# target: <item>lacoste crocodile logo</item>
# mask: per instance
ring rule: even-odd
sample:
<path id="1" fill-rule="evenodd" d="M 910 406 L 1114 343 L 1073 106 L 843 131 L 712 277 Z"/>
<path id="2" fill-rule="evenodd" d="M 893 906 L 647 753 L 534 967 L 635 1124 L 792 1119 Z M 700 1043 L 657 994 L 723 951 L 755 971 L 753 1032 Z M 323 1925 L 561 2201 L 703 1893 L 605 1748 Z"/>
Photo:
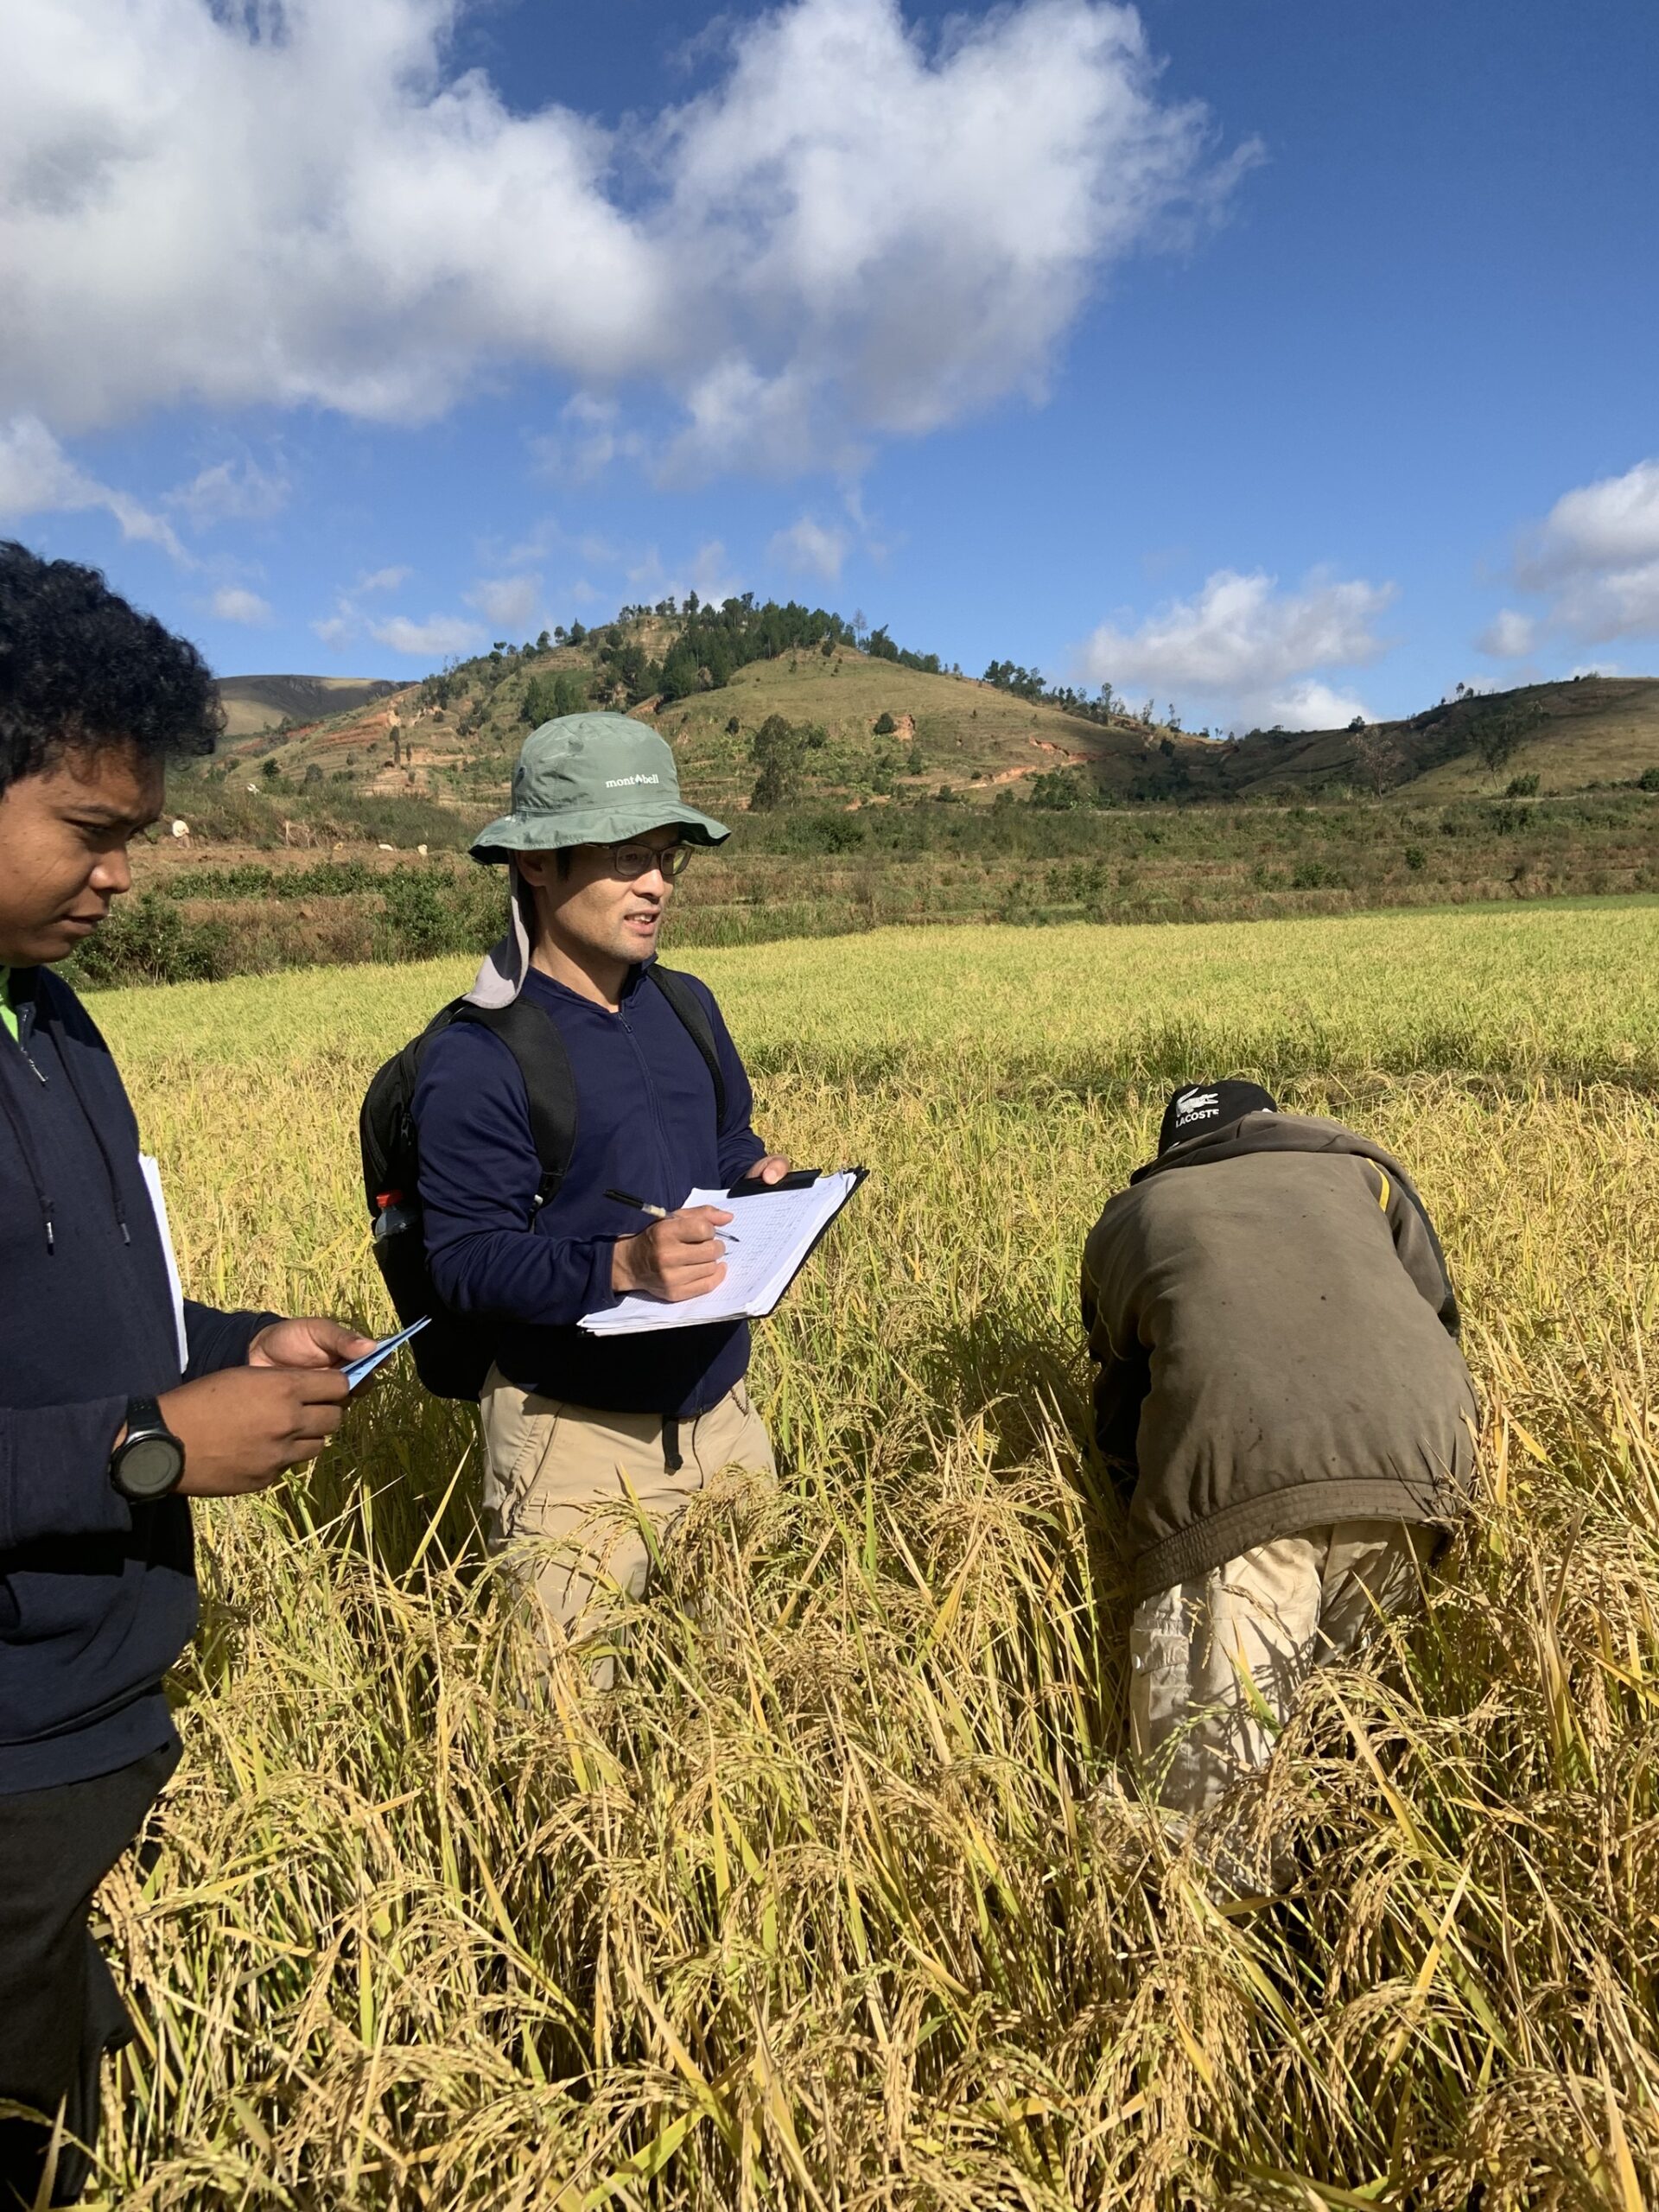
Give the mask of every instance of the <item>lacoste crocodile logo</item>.
<path id="1" fill-rule="evenodd" d="M 1218 1093 L 1212 1090 L 1192 1090 L 1180 1094 L 1175 1102 L 1177 1124 L 1192 1119 L 1207 1117 L 1218 1112 Z"/>

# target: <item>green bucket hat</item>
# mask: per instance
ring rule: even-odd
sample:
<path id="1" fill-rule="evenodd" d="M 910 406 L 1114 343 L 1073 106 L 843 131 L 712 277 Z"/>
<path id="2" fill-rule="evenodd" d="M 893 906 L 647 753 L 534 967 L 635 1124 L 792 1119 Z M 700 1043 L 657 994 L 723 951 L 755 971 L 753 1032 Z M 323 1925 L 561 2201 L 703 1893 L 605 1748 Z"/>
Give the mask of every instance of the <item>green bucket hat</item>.
<path id="1" fill-rule="evenodd" d="M 730 836 L 728 827 L 682 802 L 675 756 L 664 739 L 644 724 L 620 713 L 585 711 L 540 724 L 524 742 L 512 777 L 511 811 L 486 826 L 470 849 L 474 859 L 485 863 L 509 861 L 518 853 L 623 842 L 658 827 L 674 825 L 693 844 L 716 846 Z"/>

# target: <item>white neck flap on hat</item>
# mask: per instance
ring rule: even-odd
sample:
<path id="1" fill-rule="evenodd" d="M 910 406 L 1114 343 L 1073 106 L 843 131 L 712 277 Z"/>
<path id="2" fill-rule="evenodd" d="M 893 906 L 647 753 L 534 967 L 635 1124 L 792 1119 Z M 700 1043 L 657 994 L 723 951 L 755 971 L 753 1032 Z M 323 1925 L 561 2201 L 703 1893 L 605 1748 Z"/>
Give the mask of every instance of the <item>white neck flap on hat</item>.
<path id="1" fill-rule="evenodd" d="M 521 878 L 516 862 L 509 862 L 510 929 L 484 957 L 471 989 L 465 995 L 466 1001 L 488 1009 L 511 1004 L 520 995 L 529 965 L 535 918 L 532 887 Z"/>

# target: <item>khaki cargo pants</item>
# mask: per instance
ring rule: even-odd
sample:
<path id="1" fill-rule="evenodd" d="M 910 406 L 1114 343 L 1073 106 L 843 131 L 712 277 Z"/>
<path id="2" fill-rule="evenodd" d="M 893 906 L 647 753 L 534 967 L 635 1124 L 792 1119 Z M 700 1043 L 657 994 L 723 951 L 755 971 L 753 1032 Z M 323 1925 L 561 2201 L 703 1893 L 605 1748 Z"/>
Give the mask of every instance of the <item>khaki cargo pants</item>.
<path id="1" fill-rule="evenodd" d="M 696 1493 L 728 1468 L 773 1476 L 776 1466 L 769 1436 L 742 1383 L 701 1415 L 677 1424 L 680 1467 L 670 1467 L 661 1416 L 595 1411 L 524 1391 L 492 1369 L 480 1399 L 486 1458 L 484 1495 L 492 1548 L 522 1555 L 524 1578 L 550 1635 L 574 1639 L 603 1631 L 622 1604 L 643 1595 L 652 1560 L 642 1516 L 659 1540 Z M 613 1667 L 607 1658 L 594 1668 L 594 1681 L 608 1688 Z"/>
<path id="2" fill-rule="evenodd" d="M 1312 1669 L 1353 1650 L 1381 1617 L 1415 1603 L 1441 1531 L 1381 1520 L 1336 1524 L 1254 1548 L 1205 1575 L 1166 1589 L 1136 1606 L 1130 1629 L 1130 1725 L 1134 1752 L 1156 1779 L 1162 1804 L 1188 1816 L 1209 1813 L 1238 1782 L 1265 1766 L 1277 1736 Z"/>

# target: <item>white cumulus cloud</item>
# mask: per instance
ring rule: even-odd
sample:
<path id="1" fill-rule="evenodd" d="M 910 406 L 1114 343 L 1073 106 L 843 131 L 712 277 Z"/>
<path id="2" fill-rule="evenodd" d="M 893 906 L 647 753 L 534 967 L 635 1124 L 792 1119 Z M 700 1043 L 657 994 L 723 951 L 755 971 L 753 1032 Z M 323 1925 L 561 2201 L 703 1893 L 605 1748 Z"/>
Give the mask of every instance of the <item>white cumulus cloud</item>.
<path id="1" fill-rule="evenodd" d="M 640 459 L 646 448 L 641 435 L 621 425 L 620 404 L 613 399 L 583 391 L 576 393 L 560 412 L 558 429 L 535 436 L 529 442 L 538 474 L 556 480 L 583 484 L 598 477 L 615 461 Z"/>
<path id="2" fill-rule="evenodd" d="M 388 566 L 359 576 L 355 588 L 359 593 L 372 594 L 395 591 L 409 580 L 413 572 L 408 566 Z"/>
<path id="3" fill-rule="evenodd" d="M 1538 625 L 1532 617 L 1511 608 L 1503 608 L 1476 639 L 1478 651 L 1491 658 L 1507 660 L 1525 658 L 1533 651 L 1537 639 Z"/>
<path id="4" fill-rule="evenodd" d="M 1504 609 L 1478 642 L 1482 651 L 1498 658 L 1520 658 L 1549 634 L 1583 645 L 1630 635 L 1659 636 L 1659 459 L 1647 459 L 1619 475 L 1600 479 L 1563 493 L 1543 519 L 1522 531 L 1514 565 L 1515 582 L 1540 602 L 1535 617 Z M 1503 644 L 1512 629 L 1513 637 L 1527 639 L 1511 652 Z"/>
<path id="5" fill-rule="evenodd" d="M 291 490 L 287 478 L 276 472 L 264 470 L 248 456 L 238 461 L 227 460 L 205 468 L 188 484 L 168 495 L 167 504 L 184 512 L 194 526 L 200 530 L 222 521 L 269 518 L 286 505 Z"/>
<path id="6" fill-rule="evenodd" d="M 105 510 L 113 517 L 126 539 L 156 544 L 187 566 L 189 559 L 170 524 L 125 493 L 99 480 L 73 461 L 45 424 L 34 416 L 22 416 L 0 425 L 0 518 L 20 518 L 44 512 Z"/>
<path id="7" fill-rule="evenodd" d="M 460 618 L 435 613 L 422 622 L 400 615 L 369 626 L 370 635 L 378 642 L 399 654 L 429 661 L 475 652 L 487 640 L 476 624 Z"/>
<path id="8" fill-rule="evenodd" d="M 515 640 L 526 632 L 540 602 L 541 575 L 530 574 L 479 581 L 464 594 L 466 601 L 498 629 L 510 632 Z"/>
<path id="9" fill-rule="evenodd" d="M 254 626 L 265 626 L 273 620 L 273 610 L 269 602 L 258 594 L 244 588 L 223 587 L 213 593 L 210 604 L 211 613 L 218 620 Z"/>
<path id="10" fill-rule="evenodd" d="M 721 540 L 705 541 L 694 553 L 690 569 L 691 586 L 703 601 L 719 605 L 740 594 L 743 587 L 729 569 L 727 550 Z"/>
<path id="11" fill-rule="evenodd" d="M 1522 574 L 1549 581 L 1563 575 L 1628 569 L 1659 559 L 1659 461 L 1650 460 L 1639 463 L 1622 475 L 1598 480 L 1563 494 L 1537 531 L 1520 564 Z"/>
<path id="12" fill-rule="evenodd" d="M 454 75 L 447 57 L 463 0 L 12 0 L 0 16 L 0 284 L 8 305 L 0 411 L 37 414 L 61 435 L 193 401 L 219 408 L 317 405 L 373 420 L 421 421 L 504 368 L 545 367 L 591 395 L 563 429 L 581 467 L 603 461 L 625 435 L 605 411 L 621 379 L 641 379 L 684 409 L 674 467 L 810 466 L 874 433 L 921 433 L 1014 392 L 1036 392 L 1080 304 L 1124 255 L 1177 241 L 1222 202 L 1255 149 L 1221 158 L 1205 110 L 1164 98 L 1137 14 L 1116 0 L 1021 0 L 928 34 L 907 25 L 896 0 L 795 0 L 728 29 L 722 70 L 706 94 L 614 130 L 563 105 L 515 110 L 480 71 Z"/>
<path id="13" fill-rule="evenodd" d="M 809 515 L 802 515 L 795 523 L 774 534 L 768 545 L 768 559 L 793 572 L 814 574 L 830 584 L 838 581 L 849 544 L 846 531 L 824 525 Z"/>
<path id="14" fill-rule="evenodd" d="M 1129 631 L 1105 623 L 1088 639 L 1079 658 L 1087 678 L 1131 691 L 1143 687 L 1187 709 L 1193 701 L 1232 720 L 1299 728 L 1329 728 L 1369 713 L 1360 697 L 1331 684 L 1321 673 L 1370 663 L 1387 649 L 1374 626 L 1395 594 L 1394 586 L 1313 575 L 1299 591 L 1283 592 L 1268 573 L 1214 572 L 1194 597 L 1172 602 Z"/>

